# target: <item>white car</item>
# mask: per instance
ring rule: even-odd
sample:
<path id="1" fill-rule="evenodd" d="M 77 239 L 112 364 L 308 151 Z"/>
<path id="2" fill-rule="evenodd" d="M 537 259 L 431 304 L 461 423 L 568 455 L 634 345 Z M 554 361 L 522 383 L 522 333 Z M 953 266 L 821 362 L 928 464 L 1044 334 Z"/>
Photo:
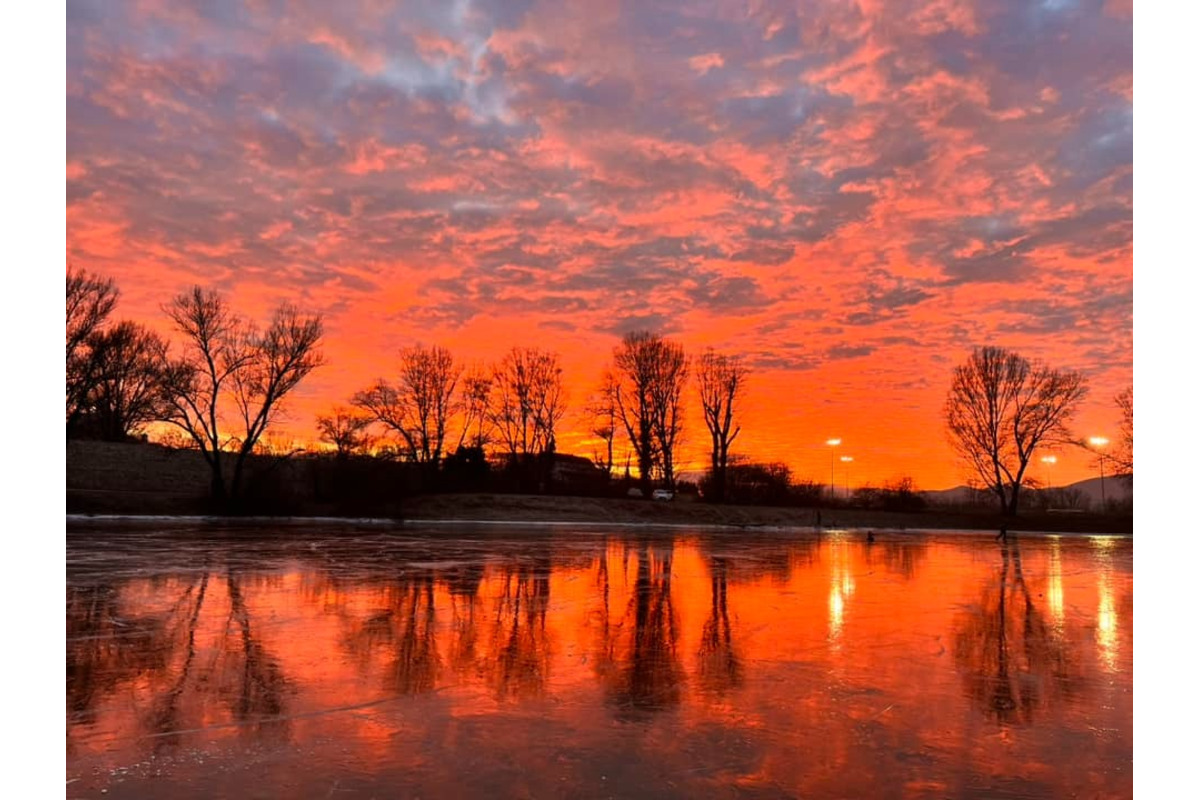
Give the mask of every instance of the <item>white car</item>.
<path id="1" fill-rule="evenodd" d="M 666 489 L 655 489 L 652 494 L 652 500 L 670 501 L 673 500 L 673 492 Z"/>

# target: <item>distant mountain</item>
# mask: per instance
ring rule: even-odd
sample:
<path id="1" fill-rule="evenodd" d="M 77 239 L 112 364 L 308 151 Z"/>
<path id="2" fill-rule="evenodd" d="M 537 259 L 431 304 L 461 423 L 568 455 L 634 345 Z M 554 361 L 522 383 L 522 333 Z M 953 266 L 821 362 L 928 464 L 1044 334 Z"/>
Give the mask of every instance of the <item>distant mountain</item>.
<path id="1" fill-rule="evenodd" d="M 940 490 L 927 490 L 920 493 L 929 503 L 937 505 L 953 505 L 967 503 L 977 495 L 977 491 L 963 484 L 950 489 Z"/>
<path id="2" fill-rule="evenodd" d="M 1109 501 L 1116 500 L 1129 500 L 1132 496 L 1132 484 L 1122 476 L 1106 476 L 1103 480 L 1103 491 L 1100 477 L 1090 478 L 1061 487 L 1051 487 L 1051 491 L 1058 490 L 1069 493 L 1080 492 L 1087 505 L 1098 507 L 1101 502 L 1102 496 Z M 950 489 L 925 491 L 921 494 L 933 505 L 950 505 L 968 503 L 978 491 L 966 486 L 958 486 Z M 1030 491 L 1027 486 L 1022 492 Z"/>
<path id="3" fill-rule="evenodd" d="M 1132 496 L 1132 482 L 1123 476 L 1106 476 L 1103 480 L 1103 496 L 1109 500 L 1129 500 Z M 1080 490 L 1093 504 L 1100 504 L 1102 495 L 1101 480 L 1098 476 L 1074 483 L 1064 488 L 1068 490 Z"/>

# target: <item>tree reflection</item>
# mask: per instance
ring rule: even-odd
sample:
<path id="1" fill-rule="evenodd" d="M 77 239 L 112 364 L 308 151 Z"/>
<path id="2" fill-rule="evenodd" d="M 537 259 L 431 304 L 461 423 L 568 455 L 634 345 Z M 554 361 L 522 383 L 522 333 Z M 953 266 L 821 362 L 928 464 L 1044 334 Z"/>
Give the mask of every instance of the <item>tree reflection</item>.
<path id="1" fill-rule="evenodd" d="M 922 540 L 905 539 L 901 540 L 886 539 L 875 543 L 865 549 L 867 566 L 874 568 L 877 559 L 882 561 L 883 568 L 889 573 L 899 575 L 909 580 L 915 578 L 919 567 L 925 559 L 928 551 L 928 543 Z"/>
<path id="2" fill-rule="evenodd" d="M 177 617 L 196 590 L 195 583 L 187 586 L 171 607 L 159 615 L 131 616 L 122 612 L 118 588 L 109 584 L 94 584 L 68 588 L 66 612 L 66 655 L 67 707 L 73 722 L 80 724 L 94 723 L 98 704 L 120 687 L 141 680 L 156 682 L 169 673 L 178 629 Z"/>
<path id="3" fill-rule="evenodd" d="M 634 591 L 620 629 L 616 633 L 616 638 L 624 638 L 623 647 L 618 644 L 612 652 L 617 653 L 614 666 L 607 674 L 607 691 L 610 700 L 626 711 L 660 711 L 680 703 L 683 673 L 676 651 L 678 633 L 671 595 L 671 575 L 673 543 L 657 544 L 652 548 L 648 541 L 643 540 L 637 543 Z M 632 631 L 624 624 L 633 616 Z"/>
<path id="4" fill-rule="evenodd" d="M 393 646 L 394 659 L 387 674 L 386 684 L 389 689 L 402 694 L 416 694 L 428 692 L 434 689 L 440 664 L 437 648 L 433 574 L 426 570 L 396 585 L 390 621 L 400 626 L 399 635 L 394 637 Z"/>
<path id="5" fill-rule="evenodd" d="M 261 729 L 269 725 L 275 730 L 282 730 L 278 719 L 284 712 L 284 694 L 288 684 L 278 660 L 264 647 L 254 630 L 239 576 L 231 567 L 227 572 L 226 579 L 230 603 L 230 616 L 225 628 L 226 643 L 223 651 L 230 660 L 226 665 L 226 676 L 235 676 L 236 690 L 231 696 L 231 709 L 237 722 L 256 723 L 255 727 Z M 228 642 L 231 626 L 236 626 L 234 633 L 240 648 Z"/>
<path id="6" fill-rule="evenodd" d="M 548 553 L 541 553 L 532 561 L 506 565 L 500 593 L 496 598 L 489 640 L 491 658 L 488 669 L 490 683 L 498 698 L 538 696 L 543 693 L 548 675 L 550 660 L 546 623 L 546 616 L 549 602 L 551 565 Z"/>
<path id="7" fill-rule="evenodd" d="M 1027 586 L 1017 536 L 1010 535 L 1001 545 L 1001 567 L 985 587 L 979 604 L 970 610 L 958 628 L 955 645 L 956 662 L 964 677 L 966 693 L 985 714 L 1001 722 L 1027 724 L 1032 722 L 1035 710 L 1062 698 L 1071 698 L 1080 682 L 1077 670 L 1070 658 L 1066 640 L 1046 619 Z"/>
<path id="8" fill-rule="evenodd" d="M 132 582 L 117 587 L 104 584 L 69 588 L 67 607 L 67 699 L 72 725 L 93 723 L 99 705 L 119 694 L 128 693 L 139 707 L 136 720 L 144 735 L 153 739 L 155 751 L 178 745 L 184 730 L 215 724 L 205 705 L 211 697 L 228 704 L 232 721 L 259 734 L 268 722 L 273 732 L 287 731 L 283 722 L 288 682 L 277 659 L 262 645 L 239 577 L 231 568 L 224 578 L 229 610 L 221 627 L 208 629 L 216 638 L 201 640 L 204 617 L 222 616 L 225 609 L 213 606 L 213 589 L 208 571 L 199 575 L 182 588 L 166 609 L 136 617 L 121 614 L 123 594 L 135 593 L 126 603 L 145 602 L 138 595 L 139 584 Z M 156 596 L 169 591 L 155 585 Z M 189 692 L 199 698 L 188 703 Z"/>
<path id="9" fill-rule="evenodd" d="M 452 618 L 452 636 L 449 657 L 453 669 L 460 674 L 468 674 L 475 666 L 477 655 L 478 636 L 476 628 L 476 611 L 478 603 L 477 592 L 479 580 L 474 582 L 475 590 L 470 592 L 456 591 L 452 583 L 450 595 Z M 480 566 L 480 581 L 482 577 L 482 566 Z"/>
<path id="10" fill-rule="evenodd" d="M 169 733 L 184 728 L 179 719 L 179 700 L 189 679 L 196 654 L 196 632 L 207 589 L 209 577 L 207 571 L 201 579 L 186 627 L 186 642 L 184 660 L 172 686 L 155 701 L 152 714 L 152 728 L 155 733 Z M 155 750 L 160 750 L 168 745 L 177 743 L 177 739 L 160 738 Z M 191 596 L 193 587 L 189 587 L 184 598 Z"/>
<path id="11" fill-rule="evenodd" d="M 727 591 L 727 565 L 725 557 L 713 556 L 709 560 L 711 591 L 711 605 L 710 614 L 702 629 L 699 657 L 699 676 L 701 688 L 720 696 L 741 684 L 742 666 L 732 644 L 732 634 L 728 610 Z"/>

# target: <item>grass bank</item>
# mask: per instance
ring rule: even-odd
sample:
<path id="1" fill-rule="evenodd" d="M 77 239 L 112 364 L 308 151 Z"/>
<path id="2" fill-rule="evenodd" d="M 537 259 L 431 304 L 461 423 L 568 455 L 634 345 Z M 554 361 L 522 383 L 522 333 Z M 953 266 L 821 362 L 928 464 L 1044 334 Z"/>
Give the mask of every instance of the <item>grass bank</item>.
<path id="1" fill-rule="evenodd" d="M 1124 515 L 1028 513 L 1007 522 L 998 515 L 985 512 L 964 512 L 934 509 L 918 512 L 894 512 L 828 508 L 796 508 L 718 505 L 682 501 L 660 502 L 645 500 L 488 494 L 461 494 L 414 497 L 403 502 L 403 517 L 407 520 L 443 520 L 529 522 L 582 522 L 659 525 L 720 525 L 740 527 L 815 527 L 818 523 L 824 527 L 896 529 L 963 529 L 996 530 L 1005 523 L 1010 530 L 1097 533 L 1132 533 L 1132 516 Z"/>

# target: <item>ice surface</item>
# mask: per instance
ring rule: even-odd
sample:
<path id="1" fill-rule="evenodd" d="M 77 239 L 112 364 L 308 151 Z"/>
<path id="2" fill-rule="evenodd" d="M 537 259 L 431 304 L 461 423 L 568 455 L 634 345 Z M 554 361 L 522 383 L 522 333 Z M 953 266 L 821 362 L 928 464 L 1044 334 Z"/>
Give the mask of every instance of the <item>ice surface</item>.
<path id="1" fill-rule="evenodd" d="M 991 535 L 876 531 L 873 544 L 860 532 L 649 530 L 611 526 L 384 525 L 377 522 L 232 523 L 208 519 L 133 521 L 70 519 L 67 542 L 67 795 L 118 797 L 610 797 L 1020 797 L 1132 795 L 1132 545 L 1121 537 L 1021 536 L 997 543 Z"/>

